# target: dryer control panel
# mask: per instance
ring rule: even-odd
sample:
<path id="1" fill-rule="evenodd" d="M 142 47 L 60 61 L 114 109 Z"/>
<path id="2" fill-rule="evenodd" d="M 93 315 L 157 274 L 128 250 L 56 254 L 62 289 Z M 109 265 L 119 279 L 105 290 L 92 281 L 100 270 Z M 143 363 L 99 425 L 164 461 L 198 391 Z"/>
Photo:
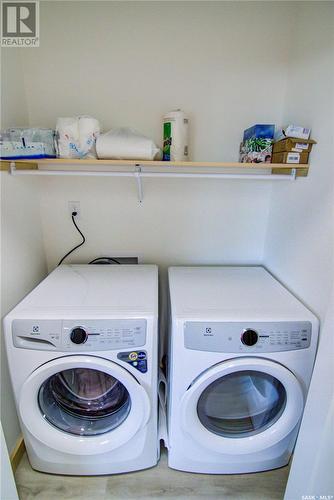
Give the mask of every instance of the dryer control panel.
<path id="1" fill-rule="evenodd" d="M 236 353 L 248 353 L 255 352 L 259 353 L 283 351 L 288 351 L 306 348 L 310 346 L 312 326 L 311 322 L 307 321 L 283 322 L 217 322 L 187 321 L 184 325 L 184 344 L 186 348 L 196 350 L 213 352 Z"/>
<path id="2" fill-rule="evenodd" d="M 18 319 L 13 321 L 12 326 L 13 343 L 16 347 L 29 349 L 42 350 L 53 350 L 66 352 L 71 351 L 79 352 L 82 351 L 92 351 L 134 348 L 144 346 L 146 342 L 146 335 L 147 323 L 146 319 L 110 319 L 84 320 L 80 319 L 68 320 L 38 320 Z"/>

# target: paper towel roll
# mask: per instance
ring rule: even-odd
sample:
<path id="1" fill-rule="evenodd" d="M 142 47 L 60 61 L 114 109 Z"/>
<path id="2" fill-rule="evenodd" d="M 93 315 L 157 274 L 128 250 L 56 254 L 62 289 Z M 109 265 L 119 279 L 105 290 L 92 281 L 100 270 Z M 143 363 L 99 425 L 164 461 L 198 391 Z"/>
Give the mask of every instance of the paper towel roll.
<path id="1" fill-rule="evenodd" d="M 103 159 L 153 160 L 159 156 L 160 152 L 152 140 L 140 134 L 134 130 L 129 128 L 120 128 L 108 132 L 99 136 L 96 145 L 97 154 L 98 158 Z"/>
<path id="2" fill-rule="evenodd" d="M 172 111 L 165 115 L 163 119 L 163 160 L 170 161 L 185 161 L 189 160 L 188 135 L 188 125 L 189 121 L 184 112 L 180 110 Z"/>
<path id="3" fill-rule="evenodd" d="M 89 116 L 78 116 L 79 141 L 79 146 L 80 152 L 84 155 L 88 157 L 96 157 L 96 140 L 100 133 L 100 125 L 97 119 L 93 118 Z"/>

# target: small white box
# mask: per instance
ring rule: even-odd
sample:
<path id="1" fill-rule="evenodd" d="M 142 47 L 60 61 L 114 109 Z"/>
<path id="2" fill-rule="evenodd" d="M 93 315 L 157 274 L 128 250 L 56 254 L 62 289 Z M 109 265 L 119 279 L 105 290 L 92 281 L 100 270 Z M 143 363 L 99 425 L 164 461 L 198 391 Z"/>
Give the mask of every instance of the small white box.
<path id="1" fill-rule="evenodd" d="M 283 128 L 278 128 L 275 133 L 274 141 L 277 142 L 288 137 L 296 138 L 301 139 L 308 140 L 310 136 L 311 132 L 311 129 L 300 126 L 290 124 L 290 125 L 287 126 Z"/>

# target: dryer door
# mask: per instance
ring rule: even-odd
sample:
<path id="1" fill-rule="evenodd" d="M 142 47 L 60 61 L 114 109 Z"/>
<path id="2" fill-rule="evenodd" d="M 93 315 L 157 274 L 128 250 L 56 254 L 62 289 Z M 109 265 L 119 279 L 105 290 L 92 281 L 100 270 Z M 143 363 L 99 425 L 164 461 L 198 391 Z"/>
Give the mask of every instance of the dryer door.
<path id="1" fill-rule="evenodd" d="M 235 454 L 243 454 L 252 453 L 274 445 L 288 435 L 298 424 L 302 415 L 304 403 L 302 388 L 294 375 L 280 364 L 259 358 L 239 358 L 218 364 L 205 372 L 193 382 L 184 395 L 181 402 L 182 427 L 184 431 L 188 433 L 203 446 L 214 451 Z"/>
<path id="2" fill-rule="evenodd" d="M 103 453 L 117 448 L 129 440 L 146 424 L 150 414 L 150 402 L 147 393 L 135 378 L 124 368 L 113 362 L 97 357 L 80 355 L 63 357 L 47 363 L 33 372 L 22 387 L 19 410 L 23 424 L 36 439 L 56 450 L 73 454 L 94 454 Z"/>

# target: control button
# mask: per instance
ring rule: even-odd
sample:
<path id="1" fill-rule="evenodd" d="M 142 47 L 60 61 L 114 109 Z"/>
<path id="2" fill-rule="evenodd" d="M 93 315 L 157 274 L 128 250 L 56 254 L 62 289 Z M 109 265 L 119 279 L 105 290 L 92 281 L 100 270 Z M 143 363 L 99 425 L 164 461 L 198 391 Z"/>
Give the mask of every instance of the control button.
<path id="1" fill-rule="evenodd" d="M 87 333 L 86 332 L 83 328 L 79 327 L 76 327 L 71 331 L 70 338 L 73 343 L 78 344 L 82 344 L 86 342 L 88 337 Z"/>
<path id="2" fill-rule="evenodd" d="M 251 329 L 248 329 L 244 331 L 241 337 L 241 340 L 244 345 L 248 346 L 252 346 L 256 344 L 258 340 L 258 334 L 255 330 Z"/>

